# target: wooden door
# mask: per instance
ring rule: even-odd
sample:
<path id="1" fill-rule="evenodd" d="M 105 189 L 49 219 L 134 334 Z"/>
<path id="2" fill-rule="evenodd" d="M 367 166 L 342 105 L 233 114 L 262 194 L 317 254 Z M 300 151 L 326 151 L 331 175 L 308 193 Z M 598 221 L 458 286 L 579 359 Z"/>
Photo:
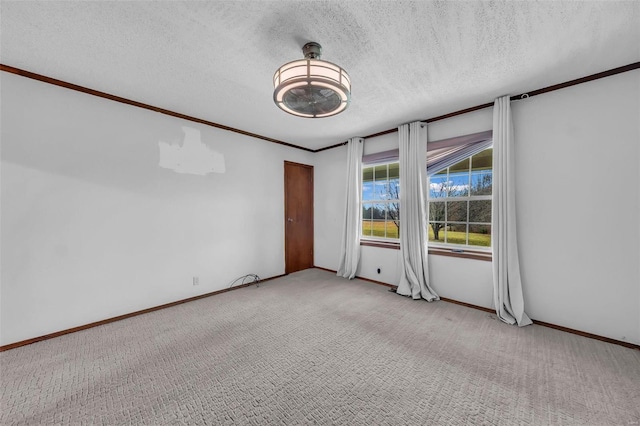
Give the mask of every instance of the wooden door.
<path id="1" fill-rule="evenodd" d="M 285 273 L 290 273 L 314 267 L 313 247 L 314 243 L 313 204 L 313 166 L 284 161 L 284 168 L 285 194 L 284 192 L 285 210 Z"/>

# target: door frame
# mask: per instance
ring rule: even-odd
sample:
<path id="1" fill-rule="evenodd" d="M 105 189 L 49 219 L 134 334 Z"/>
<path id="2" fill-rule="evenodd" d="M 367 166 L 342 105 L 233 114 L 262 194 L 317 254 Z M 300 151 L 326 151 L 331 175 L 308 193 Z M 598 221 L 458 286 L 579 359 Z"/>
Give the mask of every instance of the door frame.
<path id="1" fill-rule="evenodd" d="M 289 265 L 287 265 L 288 255 L 288 228 L 288 221 L 289 217 L 288 213 L 288 197 L 289 197 L 287 189 L 287 166 L 300 167 L 310 170 L 311 175 L 310 184 L 310 193 L 311 199 L 309 215 L 309 220 L 311 229 L 310 240 L 311 265 L 308 267 L 314 267 L 314 235 L 315 231 L 314 224 L 314 166 L 306 164 L 288 161 L 284 160 L 284 173 L 283 177 L 284 193 L 284 252 L 285 274 L 291 273 Z"/>

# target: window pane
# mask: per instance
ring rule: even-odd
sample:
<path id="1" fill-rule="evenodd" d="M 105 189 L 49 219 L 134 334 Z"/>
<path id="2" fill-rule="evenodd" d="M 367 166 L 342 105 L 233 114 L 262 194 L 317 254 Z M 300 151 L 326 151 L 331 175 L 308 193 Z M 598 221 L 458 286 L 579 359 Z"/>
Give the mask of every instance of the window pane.
<path id="1" fill-rule="evenodd" d="M 399 203 L 395 202 L 396 203 L 389 203 L 387 212 L 388 218 L 388 220 L 397 221 L 399 221 L 400 218 L 399 213 L 400 207 Z"/>
<path id="2" fill-rule="evenodd" d="M 373 167 L 363 168 L 363 181 L 372 181 L 373 179 Z"/>
<path id="3" fill-rule="evenodd" d="M 363 183 L 362 196 L 363 200 L 373 200 L 375 199 L 374 190 L 374 182 L 372 181 L 363 181 Z"/>
<path id="4" fill-rule="evenodd" d="M 383 200 L 388 199 L 388 182 L 386 181 L 375 181 L 374 183 L 373 181 L 374 189 L 374 196 L 373 194 L 374 199 L 379 200 Z"/>
<path id="5" fill-rule="evenodd" d="M 370 236 L 372 231 L 372 225 L 371 221 L 372 213 L 372 204 L 363 204 L 362 209 L 363 220 L 362 227 L 362 236 Z"/>
<path id="6" fill-rule="evenodd" d="M 491 247 L 491 225 L 469 225 L 469 245 L 476 246 Z"/>
<path id="7" fill-rule="evenodd" d="M 385 220 L 375 220 L 375 218 L 372 222 L 372 235 L 374 236 L 381 237 L 385 237 Z"/>
<path id="8" fill-rule="evenodd" d="M 372 222 L 369 220 L 364 220 L 362 224 L 362 235 L 365 236 L 371 236 L 372 230 Z"/>
<path id="9" fill-rule="evenodd" d="M 388 164 L 389 175 L 389 179 L 399 179 L 399 163 Z"/>
<path id="10" fill-rule="evenodd" d="M 388 199 L 394 200 L 399 200 L 400 184 L 399 178 L 393 178 L 395 179 L 390 179 L 388 185 Z"/>
<path id="11" fill-rule="evenodd" d="M 451 221 L 466 222 L 467 220 L 467 201 L 452 201 L 447 203 L 447 221 Z"/>
<path id="12" fill-rule="evenodd" d="M 483 246 L 489 247 L 491 244 L 491 225 L 469 225 L 469 240 L 468 245 Z"/>
<path id="13" fill-rule="evenodd" d="M 438 222 L 433 222 L 429 224 L 429 241 L 433 241 L 444 242 L 444 223 Z"/>
<path id="14" fill-rule="evenodd" d="M 447 192 L 446 191 L 446 184 L 447 180 L 446 171 L 445 169 L 445 175 L 437 174 L 431 177 L 429 181 L 429 198 L 433 199 L 434 198 L 438 198 L 445 197 Z"/>
<path id="15" fill-rule="evenodd" d="M 445 202 L 429 202 L 429 221 L 445 221 Z"/>
<path id="16" fill-rule="evenodd" d="M 400 184 L 399 180 L 393 180 L 389 181 L 389 199 L 394 200 L 399 200 L 400 198 Z"/>
<path id="17" fill-rule="evenodd" d="M 446 231 L 446 242 L 453 244 L 467 244 L 467 224 L 449 224 Z"/>
<path id="18" fill-rule="evenodd" d="M 382 203 L 376 203 L 372 205 L 372 219 L 376 219 L 385 220 L 386 218 L 386 205 Z"/>
<path id="19" fill-rule="evenodd" d="M 471 179 L 471 195 L 492 195 L 492 171 L 490 170 L 488 171 L 476 171 L 472 172 Z"/>
<path id="20" fill-rule="evenodd" d="M 472 157 L 471 188 L 471 195 L 491 195 L 492 179 L 492 160 L 493 150 L 490 148 Z"/>
<path id="21" fill-rule="evenodd" d="M 399 221 L 388 220 L 386 224 L 386 237 L 389 238 L 399 238 Z"/>
<path id="22" fill-rule="evenodd" d="M 491 200 L 477 200 L 469 202 L 469 222 L 482 222 L 491 223 Z"/>
<path id="23" fill-rule="evenodd" d="M 363 207 L 363 220 L 366 219 L 371 219 L 372 217 L 372 204 L 364 204 Z"/>
<path id="24" fill-rule="evenodd" d="M 387 167 L 386 163 L 385 165 L 375 166 L 375 180 L 378 181 L 386 181 L 388 178 Z"/>
<path id="25" fill-rule="evenodd" d="M 490 147 L 489 149 L 483 151 L 477 154 L 472 157 L 472 171 L 492 170 L 492 161 L 493 151 Z"/>
<path id="26" fill-rule="evenodd" d="M 450 173 L 448 185 L 449 185 L 448 192 L 448 196 L 452 197 L 453 196 L 459 197 L 462 196 L 467 196 L 469 192 L 469 171 L 462 173 L 461 172 L 455 173 Z"/>
<path id="27" fill-rule="evenodd" d="M 450 173 L 464 172 L 468 173 L 470 165 L 470 159 L 468 158 L 454 165 L 449 168 Z"/>

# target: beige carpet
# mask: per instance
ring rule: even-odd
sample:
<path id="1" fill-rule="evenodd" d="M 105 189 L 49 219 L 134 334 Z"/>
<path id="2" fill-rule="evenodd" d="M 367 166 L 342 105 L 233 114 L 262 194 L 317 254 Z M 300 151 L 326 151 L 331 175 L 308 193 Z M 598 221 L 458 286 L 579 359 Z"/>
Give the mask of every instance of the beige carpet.
<path id="1" fill-rule="evenodd" d="M 444 302 L 415 301 L 387 292 L 388 288 L 361 281 L 345 281 L 326 271 L 312 269 L 253 286 L 1 353 L 0 360 L 2 383 L 0 425 L 75 424 L 334 424 L 357 425 L 392 424 L 436 424 L 440 425 L 521 424 L 638 425 L 640 421 L 640 351 L 585 338 L 534 325 L 520 329 L 500 323 L 492 314 Z"/>

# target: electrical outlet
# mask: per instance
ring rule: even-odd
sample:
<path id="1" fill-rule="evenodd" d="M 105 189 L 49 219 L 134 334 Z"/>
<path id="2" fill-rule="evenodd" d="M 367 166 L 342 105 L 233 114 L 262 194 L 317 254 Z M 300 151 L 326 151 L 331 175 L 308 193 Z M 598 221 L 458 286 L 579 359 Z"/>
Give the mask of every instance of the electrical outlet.
<path id="1" fill-rule="evenodd" d="M 195 276 L 193 278 L 193 285 L 195 286 L 199 285 L 199 277 Z"/>

